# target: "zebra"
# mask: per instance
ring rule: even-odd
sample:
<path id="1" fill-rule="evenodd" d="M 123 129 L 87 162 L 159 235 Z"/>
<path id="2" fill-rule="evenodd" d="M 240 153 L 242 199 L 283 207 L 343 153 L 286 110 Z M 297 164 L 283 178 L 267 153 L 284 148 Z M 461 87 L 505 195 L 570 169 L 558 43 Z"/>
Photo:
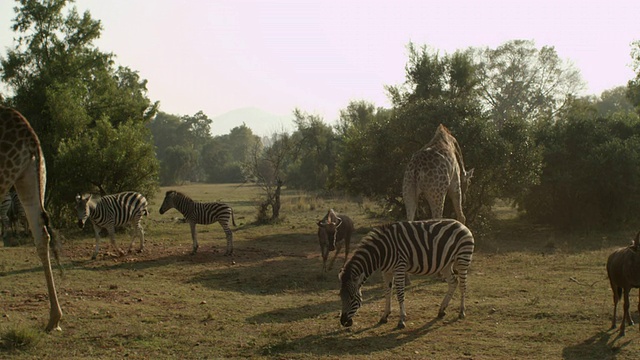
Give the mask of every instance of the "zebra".
<path id="1" fill-rule="evenodd" d="M 26 216 L 25 211 L 13 186 L 8 193 L 6 193 L 0 205 L 0 220 L 2 227 L 2 234 L 5 241 L 7 239 L 9 227 L 15 235 L 17 232 L 17 225 L 18 221 L 22 226 L 26 235 L 30 232 Z"/>
<path id="2" fill-rule="evenodd" d="M 110 237 L 112 247 L 117 250 L 121 256 L 125 254 L 118 248 L 116 244 L 114 235 L 116 227 L 132 223 L 136 225 L 137 233 L 140 237 L 140 245 L 139 252 L 144 251 L 144 232 L 141 222 L 142 216 L 148 215 L 148 203 L 146 198 L 142 194 L 135 192 L 120 192 L 122 193 L 113 194 L 94 199 L 92 194 L 76 195 L 76 205 L 78 216 L 78 227 L 83 228 L 87 219 L 91 220 L 95 232 L 96 242 L 95 248 L 91 258 L 95 260 L 99 251 L 100 235 L 100 230 L 105 227 Z M 131 252 L 136 236 L 134 231 L 128 252 Z"/>
<path id="3" fill-rule="evenodd" d="M 196 224 L 208 225 L 216 222 L 220 223 L 226 235 L 227 245 L 225 256 L 233 255 L 233 234 L 229 226 L 229 219 L 235 227 L 236 225 L 233 210 L 229 205 L 222 203 L 215 202 L 211 203 L 204 203 L 195 201 L 186 195 L 177 191 L 171 190 L 166 192 L 164 200 L 158 213 L 163 214 L 170 209 L 174 208 L 182 214 L 190 225 L 193 244 L 192 254 L 196 254 L 198 247 Z"/>
<path id="4" fill-rule="evenodd" d="M 461 291 L 461 301 L 459 318 L 465 318 L 465 298 L 467 274 L 474 249 L 474 237 L 466 226 L 456 220 L 450 219 L 399 222 L 388 224 L 375 228 L 364 237 L 360 245 L 346 264 L 339 275 L 341 283 L 340 297 L 342 301 L 341 324 L 346 327 L 351 326 L 353 317 L 362 304 L 361 286 L 374 271 L 381 270 L 385 286 L 386 306 L 379 323 L 386 323 L 391 310 L 391 289 L 395 286 L 400 309 L 399 329 L 404 328 L 406 315 L 404 305 L 405 273 L 424 275 L 440 274 L 445 277 L 449 287 L 439 309 L 438 317 L 442 318 L 459 282 Z"/>
<path id="5" fill-rule="evenodd" d="M 10 207 L 12 206 L 12 198 L 11 193 L 6 193 L 0 203 L 0 220 L 3 239 L 6 238 L 8 229 L 12 226 L 8 215 Z"/>

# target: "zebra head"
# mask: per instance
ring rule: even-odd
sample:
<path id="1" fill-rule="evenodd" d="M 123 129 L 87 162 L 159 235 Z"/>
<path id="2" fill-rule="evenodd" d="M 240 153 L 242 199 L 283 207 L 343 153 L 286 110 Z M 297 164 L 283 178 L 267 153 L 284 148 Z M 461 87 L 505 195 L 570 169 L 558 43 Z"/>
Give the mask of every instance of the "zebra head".
<path id="1" fill-rule="evenodd" d="M 357 273 L 353 271 L 353 267 L 348 265 L 340 271 L 339 277 L 341 284 L 340 296 L 342 301 L 342 310 L 340 320 L 341 326 L 350 327 L 353 323 L 352 317 L 353 317 L 362 304 L 362 298 L 361 287 L 365 277 L 364 273 L 357 274 Z"/>
<path id="2" fill-rule="evenodd" d="M 89 203 L 92 197 L 91 193 L 82 195 L 78 194 L 76 196 L 76 207 L 78 218 L 78 227 L 83 228 L 86 221 L 89 217 L 90 212 L 90 208 Z"/>
<path id="3" fill-rule="evenodd" d="M 165 197 L 161 206 L 159 210 L 159 212 L 162 216 L 165 212 L 175 207 L 174 202 L 174 198 L 176 197 L 177 193 L 176 191 L 170 190 L 172 191 L 167 191 Z"/>

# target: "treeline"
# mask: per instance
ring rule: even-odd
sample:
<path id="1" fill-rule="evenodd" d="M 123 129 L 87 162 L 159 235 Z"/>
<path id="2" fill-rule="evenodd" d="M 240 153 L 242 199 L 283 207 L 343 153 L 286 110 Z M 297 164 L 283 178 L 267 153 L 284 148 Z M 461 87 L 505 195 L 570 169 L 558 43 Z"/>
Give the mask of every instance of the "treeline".
<path id="1" fill-rule="evenodd" d="M 385 87 L 393 106 L 384 109 L 366 101 L 352 101 L 341 113 L 336 125 L 330 126 L 322 118 L 299 109 L 294 110 L 296 129 L 290 133 L 278 133 L 262 140 L 244 125 L 223 136 L 211 136 L 212 121 L 202 111 L 192 115 L 176 115 L 159 112 L 159 104 L 148 99 L 145 80 L 135 71 L 115 64 L 115 55 L 98 50 L 93 42 L 100 37 L 101 25 L 86 12 L 80 15 L 63 0 L 44 1 L 20 2 L 13 27 L 18 41 L 1 60 L 1 76 L 7 90 L 1 103 L 17 108 L 29 119 L 40 138 L 47 161 L 48 177 L 47 205 L 59 226 L 73 219 L 73 200 L 76 192 L 91 191 L 105 194 L 126 190 L 154 193 L 160 186 L 191 182 L 253 182 L 263 187 L 266 199 L 259 206 L 259 218 L 277 220 L 280 208 L 279 197 L 283 187 L 314 191 L 337 192 L 375 199 L 399 219 L 404 217 L 401 187 L 404 168 L 411 155 L 430 140 L 438 124 L 445 124 L 460 142 L 467 167 L 475 170 L 464 208 L 470 223 L 478 224 L 491 220 L 490 208 L 497 199 L 507 199 L 531 219 L 564 228 L 628 226 L 638 224 L 635 215 L 640 209 L 640 41 L 631 45 L 631 56 L 637 77 L 624 86 L 590 97 L 579 97 L 584 84 L 577 69 L 559 57 L 553 47 L 538 47 L 531 41 L 512 40 L 496 48 L 471 48 L 447 54 L 412 44 L 408 45 L 405 83 Z"/>

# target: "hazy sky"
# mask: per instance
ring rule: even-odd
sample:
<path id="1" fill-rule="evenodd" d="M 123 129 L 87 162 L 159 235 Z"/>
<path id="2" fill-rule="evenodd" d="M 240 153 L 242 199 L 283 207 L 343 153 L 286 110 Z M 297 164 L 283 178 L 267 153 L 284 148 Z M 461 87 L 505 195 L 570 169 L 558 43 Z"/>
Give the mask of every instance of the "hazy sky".
<path id="1" fill-rule="evenodd" d="M 515 0 L 495 1 L 420 0 L 416 1 L 282 0 L 278 1 L 202 0 L 77 0 L 75 4 L 80 12 L 87 10 L 103 24 L 103 33 L 96 45 L 103 51 L 116 53 L 118 64 L 130 67 L 148 80 L 149 98 L 161 101 L 161 110 L 172 114 L 191 115 L 202 109 L 211 118 L 242 107 L 255 107 L 279 115 L 290 114 L 294 108 L 321 115 L 327 122 L 334 122 L 351 100 L 367 100 L 379 106 L 389 106 L 383 86 L 403 83 L 407 58 L 406 46 L 410 41 L 447 53 L 473 46 L 494 48 L 508 40 L 519 39 L 535 40 L 537 46 L 553 45 L 561 58 L 572 60 L 588 84 L 588 94 L 599 94 L 604 90 L 624 84 L 635 75 L 630 67 L 630 42 L 640 39 L 640 0 L 578 1 L 548 0 L 524 1 Z M 0 52 L 3 56 L 12 44 L 13 34 L 9 28 L 15 16 L 13 0 L 0 0 Z"/>

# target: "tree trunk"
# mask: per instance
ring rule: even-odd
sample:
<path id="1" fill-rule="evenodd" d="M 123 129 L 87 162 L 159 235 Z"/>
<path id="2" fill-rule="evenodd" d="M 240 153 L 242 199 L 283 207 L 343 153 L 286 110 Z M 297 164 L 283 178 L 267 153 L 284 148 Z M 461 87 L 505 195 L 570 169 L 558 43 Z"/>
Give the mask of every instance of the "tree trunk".
<path id="1" fill-rule="evenodd" d="M 272 220 L 274 221 L 278 219 L 281 206 L 280 195 L 281 197 L 281 188 L 283 184 L 283 180 L 277 179 L 276 184 L 276 189 L 274 193 L 273 201 L 272 206 L 273 213 L 272 214 Z"/>

